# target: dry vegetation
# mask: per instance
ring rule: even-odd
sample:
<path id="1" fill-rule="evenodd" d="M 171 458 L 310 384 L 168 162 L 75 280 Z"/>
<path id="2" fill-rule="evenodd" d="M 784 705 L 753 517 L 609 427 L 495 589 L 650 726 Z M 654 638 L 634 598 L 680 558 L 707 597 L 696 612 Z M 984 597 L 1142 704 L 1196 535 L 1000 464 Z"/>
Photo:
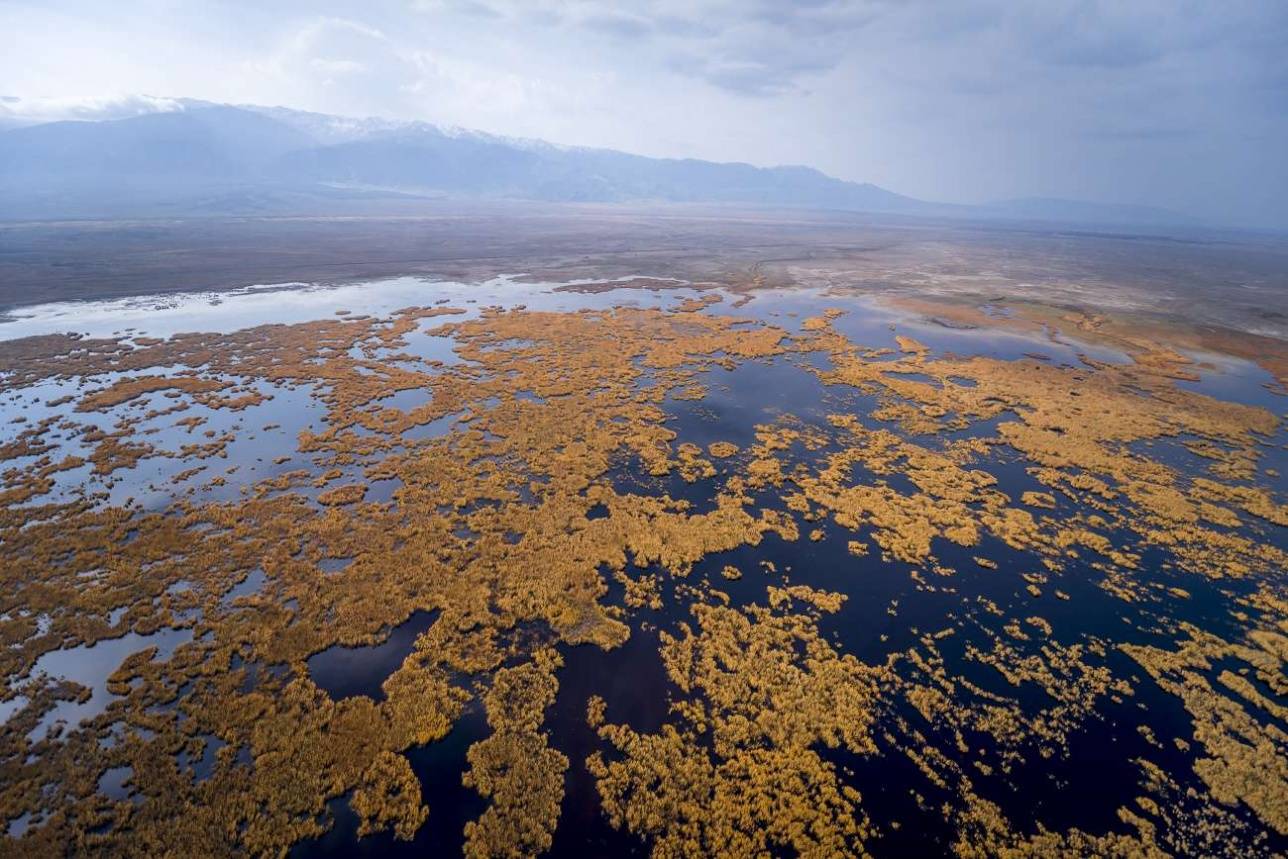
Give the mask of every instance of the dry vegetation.
<path id="1" fill-rule="evenodd" d="M 11 715 L 0 730 L 0 819 L 29 821 L 22 837 L 0 840 L 0 855 L 279 853 L 328 829 L 327 802 L 347 794 L 363 835 L 379 832 L 410 840 L 430 815 L 404 753 L 445 736 L 467 708 L 483 708 L 491 734 L 470 747 L 463 782 L 489 802 L 462 835 L 469 855 L 536 855 L 551 846 L 569 768 L 589 767 L 610 825 L 644 838 L 655 855 L 862 854 L 907 821 L 877 820 L 864 807 L 867 790 L 835 756 L 910 761 L 923 782 L 915 791 L 920 813 L 951 828 L 961 855 L 1139 854 L 1272 849 L 1288 831 L 1288 606 L 1282 592 L 1288 510 L 1260 459 L 1280 420 L 1266 409 L 1220 401 L 1179 387 L 1187 359 L 1159 342 L 1137 343 L 1134 363 L 1058 367 L 1042 361 L 943 356 L 903 334 L 894 355 L 852 343 L 834 328 L 840 310 L 806 320 L 798 332 L 721 314 L 710 300 L 666 310 L 625 308 L 567 313 L 490 309 L 469 320 L 448 307 L 140 342 L 49 337 L 3 344 L 6 396 L 55 379 L 73 386 L 45 417 L 19 424 L 0 449 L 0 642 Z M 1069 757 L 1069 738 L 1146 690 L 1173 697 L 1194 719 L 1189 736 L 1155 738 L 1160 756 L 1135 760 L 1140 795 L 1109 832 L 1015 824 L 997 796 L 1009 778 Z M 957 598 L 943 624 L 864 662 L 819 630 L 851 600 L 804 584 L 810 573 L 716 563 L 707 577 L 693 573 L 705 559 L 765 541 L 843 541 L 857 577 L 907 571 L 919 595 Z M 601 748 L 584 761 L 553 748 L 546 725 L 570 647 L 617 648 L 664 607 L 686 618 L 660 632 L 670 709 L 660 730 L 636 730 L 610 699 L 591 698 L 587 714 Z M 754 427 L 754 444 L 695 443 L 679 436 L 667 408 L 706 397 L 704 372 L 767 359 L 800 363 L 800 378 L 877 399 L 871 415 L 840 411 L 813 423 L 786 416 Z M 87 699 L 90 690 L 34 673 L 51 651 L 171 629 L 192 631 L 167 659 L 144 648 L 114 669 L 103 713 L 48 733 L 37 726 L 56 702 Z M 438 614 L 376 696 L 333 698 L 310 677 L 309 658 L 332 647 L 377 644 L 417 611 Z M 256 406 L 288 391 L 306 392 L 326 419 L 304 427 L 272 477 L 248 478 L 231 450 Z M 1123 624 L 1121 639 L 1043 616 L 1087 580 L 1123 607 L 1152 606 L 1149 620 Z M 1237 635 L 1221 637 L 1175 618 L 1189 582 L 1220 589 Z M 134 468 L 174 460 L 174 500 L 154 507 L 111 494 Z M 959 591 L 958 550 L 1016 595 L 1008 605 Z M 622 467 L 701 490 L 709 506 L 615 481 Z M 420 331 L 455 338 L 460 364 L 420 360 L 408 340 Z M 1168 464 L 1141 443 L 1181 439 L 1205 464 L 1196 474 Z M 1038 488 L 1010 488 L 989 470 L 999 454 L 1017 459 Z M 127 799 L 112 799 L 97 788 L 105 771 L 129 767 Z M 402 410 L 385 402 L 400 391 L 430 391 L 422 403 Z M 191 410 L 233 417 L 232 429 L 206 430 Z M 200 779 L 190 764 L 215 743 L 214 766 Z M 421 427 L 455 417 L 444 434 L 419 435 Z M 194 439 L 174 449 L 156 425 Z M 1162 743 L 1189 750 L 1179 770 Z M 393 480 L 389 500 L 374 500 L 372 487 Z M 264 581 L 258 591 L 240 592 L 254 570 Z M 755 590 L 749 603 L 731 599 L 735 586 Z M 1166 577 L 1142 559 L 1165 557 Z M 968 432 L 999 417 L 995 433 Z"/>

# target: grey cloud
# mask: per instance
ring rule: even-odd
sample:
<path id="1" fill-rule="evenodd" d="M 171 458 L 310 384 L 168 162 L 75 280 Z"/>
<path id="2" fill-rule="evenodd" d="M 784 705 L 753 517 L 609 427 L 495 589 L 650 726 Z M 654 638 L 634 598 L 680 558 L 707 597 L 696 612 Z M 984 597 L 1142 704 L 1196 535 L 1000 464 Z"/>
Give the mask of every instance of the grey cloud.
<path id="1" fill-rule="evenodd" d="M 529 23 L 542 27 L 555 27 L 565 22 L 564 16 L 552 10 L 540 9 L 533 9 L 523 15 L 524 20 Z"/>
<path id="2" fill-rule="evenodd" d="M 1165 49 L 1145 32 L 1121 29 L 1115 30 L 1096 26 L 1096 21 L 1088 21 L 1080 16 L 1069 16 L 1051 29 L 1049 37 L 1039 50 L 1053 62 L 1070 65 L 1115 68 L 1128 68 L 1157 60 Z"/>
<path id="3" fill-rule="evenodd" d="M 778 29 L 783 33 L 798 36 L 837 36 L 864 27 L 879 17 L 884 10 L 881 4 L 843 0 L 819 0 L 815 2 L 790 4 L 770 2 L 749 13 L 749 18 Z"/>
<path id="4" fill-rule="evenodd" d="M 467 16 L 490 19 L 497 19 L 502 17 L 501 13 L 491 5 L 481 0 L 413 0 L 410 7 L 415 11 L 427 13 L 452 14 L 459 14 Z"/>
<path id="5" fill-rule="evenodd" d="M 481 2 L 472 2 L 472 0 L 461 0 L 457 4 L 457 8 L 465 14 L 482 18 L 496 19 L 500 17 L 500 13 L 485 3 Z"/>
<path id="6" fill-rule="evenodd" d="M 802 91 L 802 78 L 834 68 L 846 54 L 849 34 L 870 24 L 886 7 L 884 3 L 861 0 L 806 0 L 792 4 L 775 1 L 682 3 L 660 0 L 634 5 L 627 14 L 620 4 L 594 0 L 549 6 L 511 3 L 499 7 L 513 21 L 544 13 L 543 24 L 563 26 L 640 45 L 654 42 L 671 70 L 732 93 L 761 97 Z"/>
<path id="7" fill-rule="evenodd" d="M 646 19 L 615 13 L 605 13 L 589 16 L 583 19 L 581 23 L 587 28 L 600 33 L 619 38 L 637 38 L 647 35 L 652 32 L 654 28 L 652 23 Z"/>
<path id="8" fill-rule="evenodd" d="M 765 97 L 776 96 L 795 91 L 796 86 L 782 68 L 750 62 L 719 61 L 692 55 L 678 55 L 673 58 L 671 68 L 678 72 L 704 81 L 712 85 L 737 94 L 754 97 Z"/>
<path id="9" fill-rule="evenodd" d="M 665 15 L 657 18 L 654 25 L 658 32 L 665 35 L 691 39 L 692 38 L 709 38 L 715 36 L 720 32 L 720 28 L 696 19 L 670 15 Z"/>
<path id="10" fill-rule="evenodd" d="M 6 124 L 30 124 L 66 120 L 96 121 L 128 118 L 150 113 L 179 111 L 184 109 L 184 100 L 139 94 L 140 95 L 43 98 L 26 98 L 14 96 L 0 97 L 0 119 L 6 120 Z"/>
<path id="11" fill-rule="evenodd" d="M 1288 2 L 1269 0 L 1040 0 L 632 0 L 367 0 L 363 3 L 164 0 L 148 13 L 91 0 L 51 0 L 41 4 L 0 2 L 0 29 L 25 34 L 0 54 L 0 81 L 20 101 L 0 100 L 0 124 L 161 109 L 164 101 L 121 103 L 106 94 L 147 92 L 233 102 L 274 103 L 338 114 L 386 115 L 647 154 L 772 163 L 807 163 L 848 179 L 874 182 L 919 197 L 967 202 L 1018 196 L 1059 196 L 1158 205 L 1226 219 L 1288 224 Z M 143 42 L 159 47 L 144 58 L 123 48 Z M 36 109 L 33 94 L 56 97 Z"/>

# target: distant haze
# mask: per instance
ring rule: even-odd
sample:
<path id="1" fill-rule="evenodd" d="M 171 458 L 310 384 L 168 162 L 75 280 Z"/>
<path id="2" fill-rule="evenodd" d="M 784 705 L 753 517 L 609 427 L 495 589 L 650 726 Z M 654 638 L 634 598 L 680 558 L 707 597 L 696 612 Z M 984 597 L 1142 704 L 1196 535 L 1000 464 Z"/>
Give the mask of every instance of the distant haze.
<path id="1" fill-rule="evenodd" d="M 232 216 L 300 214 L 385 214 L 422 212 L 439 200 L 530 201 L 569 203 L 685 203 L 827 209 L 938 218 L 1038 221 L 1167 229 L 1201 225 L 1183 215 L 1162 209 L 1032 197 L 983 205 L 945 204 L 911 198 L 868 183 L 847 182 L 802 166 L 757 167 L 746 163 L 653 158 L 606 149 L 557 146 L 544 141 L 497 136 L 417 122 L 354 118 L 249 105 L 234 106 L 184 99 L 170 101 L 165 108 L 119 119 L 69 120 L 22 125 L 0 133 L 0 219 Z"/>
<path id="2" fill-rule="evenodd" d="M 1288 4 L 1263 0 L 1221 2 L 919 2 L 828 0 L 657 0 L 626 4 L 587 0 L 372 0 L 363 4 L 160 0 L 124 4 L 45 0 L 0 4 L 0 129 L 54 120 L 119 118 L 175 109 L 179 96 L 236 104 L 274 105 L 348 116 L 380 116 L 662 157 L 809 166 L 851 183 L 870 183 L 920 200 L 974 204 L 1021 198 L 1055 198 L 1171 209 L 1215 223 L 1288 229 Z"/>

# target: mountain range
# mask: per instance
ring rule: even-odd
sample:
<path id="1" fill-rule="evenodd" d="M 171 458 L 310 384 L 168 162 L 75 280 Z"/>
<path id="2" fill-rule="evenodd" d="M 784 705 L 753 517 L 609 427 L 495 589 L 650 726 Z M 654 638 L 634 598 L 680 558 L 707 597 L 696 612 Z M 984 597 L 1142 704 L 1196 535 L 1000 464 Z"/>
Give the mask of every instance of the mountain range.
<path id="1" fill-rule="evenodd" d="M 108 120 L 52 122 L 0 130 L 0 219 L 341 213 L 434 198 L 584 202 L 704 203 L 804 207 L 918 216 L 1058 221 L 1091 224 L 1158 226 L 1191 224 L 1186 216 L 1160 209 L 1035 198 L 972 206 L 921 201 L 870 184 L 843 181 L 804 166 L 757 167 L 748 164 L 645 157 L 612 150 L 565 146 L 413 122 L 350 118 L 285 109 L 178 100 L 178 109 Z"/>

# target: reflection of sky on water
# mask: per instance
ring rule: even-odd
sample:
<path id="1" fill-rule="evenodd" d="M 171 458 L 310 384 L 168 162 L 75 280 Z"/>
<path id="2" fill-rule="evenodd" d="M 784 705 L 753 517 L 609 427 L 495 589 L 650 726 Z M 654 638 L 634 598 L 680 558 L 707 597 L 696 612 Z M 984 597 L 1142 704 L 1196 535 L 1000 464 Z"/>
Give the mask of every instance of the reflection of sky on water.
<path id="1" fill-rule="evenodd" d="M 151 647 L 157 648 L 154 660 L 162 661 L 168 660 L 176 648 L 192 639 L 192 628 L 179 629 L 163 629 L 148 635 L 130 632 L 120 637 L 102 640 L 92 644 L 47 652 L 37 660 L 31 674 L 34 679 L 44 675 L 53 680 L 67 680 L 90 688 L 92 694 L 85 702 L 60 701 L 44 715 L 29 737 L 33 741 L 44 737 L 49 730 L 60 723 L 71 729 L 84 720 L 103 713 L 116 697 L 107 691 L 107 679 L 129 655 Z M 1 714 L 7 718 L 13 712 Z"/>
<path id="2" fill-rule="evenodd" d="M 1196 362 L 1188 369 L 1199 374 L 1200 381 L 1177 381 L 1178 387 L 1229 401 L 1261 406 L 1281 415 L 1288 412 L 1288 397 L 1278 392 L 1283 391 L 1272 374 L 1258 365 L 1249 361 L 1217 354 L 1192 352 L 1186 354 Z"/>
<path id="3" fill-rule="evenodd" d="M 981 546 L 964 549 L 939 538 L 934 548 L 953 576 L 880 560 L 878 549 L 861 558 L 847 552 L 847 540 L 872 541 L 868 528 L 855 534 L 825 519 L 801 525 L 825 530 L 827 540 L 787 542 L 771 534 L 760 544 L 708 555 L 686 581 L 708 581 L 739 605 L 765 602 L 765 586 L 789 582 L 848 594 L 842 611 L 820 622 L 827 641 L 873 664 L 958 619 L 965 599 L 989 599 L 1013 617 L 1044 616 L 1066 644 L 1094 634 L 1108 640 L 1172 645 L 1155 631 L 1158 618 L 1195 621 L 1219 634 L 1231 633 L 1230 592 L 1184 577 L 1191 599 L 1130 606 L 1096 585 L 1101 575 L 1081 561 L 1034 596 L 1020 574 L 1039 570 L 1038 559 L 987 536 Z M 408 278 L 338 286 L 254 288 L 233 292 L 22 308 L 0 327 L 0 338 L 72 330 L 94 335 L 168 336 L 184 330 L 231 331 L 251 325 L 333 318 L 337 309 L 383 317 L 408 306 L 466 307 L 468 314 L 426 319 L 397 351 L 446 364 L 459 363 L 451 338 L 425 333 L 437 326 L 475 316 L 486 305 L 562 311 L 625 305 L 666 306 L 699 294 L 689 289 L 577 293 L 503 277 L 475 285 Z M 147 458 L 112 475 L 108 501 L 118 505 L 130 496 L 145 510 L 160 510 L 192 489 L 198 502 L 236 500 L 248 484 L 313 463 L 296 449 L 300 430 L 320 431 L 326 410 L 310 388 L 253 384 L 271 398 L 237 413 L 193 404 L 183 412 L 141 420 L 134 431 L 166 450 L 232 433 L 226 459 Z M 665 608 L 641 611 L 628 644 L 607 654 L 591 646 L 562 649 L 566 663 L 548 723 L 552 744 L 570 757 L 568 789 L 553 854 L 623 853 L 639 844 L 606 827 L 581 763 L 599 745 L 584 719 L 589 695 L 604 695 L 609 720 L 653 731 L 665 716 L 665 698 L 676 691 L 659 667 L 657 632 L 691 620 L 666 570 L 660 572 Z M 1137 727 L 1146 723 L 1163 736 L 1185 736 L 1189 722 L 1174 700 L 1143 684 L 1138 699 L 1111 706 L 1072 735 L 1068 760 L 1022 766 L 1003 784 L 981 779 L 981 789 L 1023 828 L 1043 823 L 1104 831 L 1133 794 L 1135 773 L 1125 762 L 1148 751 Z M 663 405 L 677 442 L 754 444 L 754 426 L 789 415 L 821 428 L 832 413 L 855 414 L 866 427 L 899 430 L 869 417 L 877 398 L 837 386 L 824 386 L 804 365 L 827 366 L 826 355 L 793 355 L 711 368 L 700 376 L 708 394 L 700 401 L 668 399 Z M 760 319 L 797 332 L 803 319 L 833 307 L 847 311 L 832 324 L 860 348 L 897 348 L 896 333 L 923 341 L 936 356 L 949 353 L 1019 359 L 1041 352 L 1055 364 L 1077 365 L 1080 354 L 1115 363 L 1129 360 L 1113 350 L 986 330 L 955 329 L 899 315 L 870 301 L 798 290 L 774 290 L 735 308 L 730 295 L 708 311 Z M 293 856 L 414 855 L 459 848 L 462 829 L 485 805 L 459 782 L 467 748 L 489 731 L 476 707 L 443 740 L 408 752 L 432 814 L 410 845 L 382 836 L 355 842 L 357 819 L 343 797 L 329 804 L 337 825 L 321 839 L 297 846 Z M 164 629 L 149 636 L 134 634 L 43 655 L 32 674 L 78 681 L 93 690 L 86 703 L 60 702 L 41 720 L 35 738 L 60 721 L 72 726 L 110 706 L 105 680 L 129 654 L 156 645 L 160 661 L 193 636 L 191 630 Z M 336 697 L 382 695 L 380 688 L 435 617 L 422 611 L 373 647 L 334 647 L 309 659 L 311 677 Z M 920 818 L 908 798 L 920 775 L 894 753 L 861 762 L 836 752 L 830 759 L 852 769 L 864 789 L 864 808 L 877 819 Z M 1178 382 L 1182 388 L 1284 412 L 1284 402 L 1264 387 L 1270 376 L 1250 363 L 1204 355 L 1201 382 Z M 47 380 L 0 398 L 4 415 L 26 415 L 28 424 L 0 423 L 0 444 L 13 439 L 26 426 L 67 409 L 46 403 L 112 383 L 115 373 L 85 379 Z M 710 509 L 716 480 L 641 479 L 625 461 L 611 477 L 621 491 L 670 494 L 700 512 Z M 1034 687 L 1010 688 L 993 670 L 965 657 L 965 635 L 941 647 L 950 673 L 1036 709 L 1043 703 Z M 1044 491 L 1013 453 L 1002 447 L 975 463 L 999 479 L 999 488 L 1016 500 L 1026 490 Z M 882 850 L 915 855 L 943 851 L 948 829 L 931 824 L 888 834 Z M 154 393 L 105 413 L 76 413 L 73 419 L 111 432 L 119 419 L 173 403 Z M 1139 450 L 1188 474 L 1206 463 L 1170 439 Z M 915 440 L 932 448 L 955 439 L 995 435 L 999 423 L 1017 419 L 1008 413 L 961 431 Z M 268 577 L 257 567 L 222 600 L 226 610 L 261 593 Z M 372 407 L 410 410 L 433 400 L 432 387 L 395 392 Z M 450 433 L 464 413 L 456 412 L 406 432 L 407 443 Z M 1183 580 L 1159 558 L 1149 557 L 1136 576 L 1164 587 Z M 92 479 L 89 465 L 57 475 L 57 499 Z M 905 475 L 877 476 L 857 468 L 853 479 L 911 491 Z M 129 773 L 109 770 L 99 788 L 110 797 L 124 797 Z M 1284 432 L 1265 442 L 1266 463 L 1285 469 Z M 1084 505 L 1059 496 L 1056 514 L 1065 518 L 1095 512 Z M 389 502 L 398 480 L 371 484 L 367 501 Z M 1165 762 L 1170 772 L 1189 772 L 1190 759 L 1169 746 Z M 215 765 L 213 741 L 201 760 L 183 762 L 200 775 Z M 93 447 L 63 436 L 59 454 L 87 454 Z M 0 723 L 27 703 L 21 696 L 0 705 Z M 782 509 L 775 492 L 761 491 L 756 505 Z M 740 567 L 744 577 L 728 582 L 719 573 L 726 563 Z M 193 433 L 173 423 L 192 416 L 206 419 Z M 348 558 L 326 563 L 330 575 L 345 576 Z M 208 487 L 209 479 L 237 466 L 223 487 Z M 999 561 L 996 571 L 976 566 L 975 554 Z M 176 484 L 174 476 L 197 465 L 207 469 Z M 1058 601 L 1048 593 L 1058 587 L 1072 598 Z M 359 463 L 340 482 L 362 476 Z M 609 582 L 610 597 L 620 595 L 621 583 Z M 935 738 L 951 754 L 951 739 Z M 919 585 L 913 572 L 937 587 Z"/>
<path id="4" fill-rule="evenodd" d="M 596 293 L 556 291 L 556 287 L 603 282 L 589 280 L 558 283 L 519 281 L 515 275 L 505 275 L 474 284 L 405 277 L 366 282 L 315 285 L 292 283 L 248 287 L 222 292 L 179 293 L 101 301 L 51 303 L 14 308 L 0 318 L 0 339 L 71 332 L 93 337 L 132 336 L 168 337 L 180 332 L 229 332 L 264 324 L 291 324 L 335 316 L 337 310 L 383 317 L 405 307 L 445 304 L 466 309 L 467 315 L 451 317 L 457 319 L 476 317 L 479 306 L 511 306 L 521 303 L 532 309 L 558 311 L 635 304 L 647 305 L 668 304 L 696 294 L 691 289 L 630 290 L 625 296 L 619 291 Z"/>

